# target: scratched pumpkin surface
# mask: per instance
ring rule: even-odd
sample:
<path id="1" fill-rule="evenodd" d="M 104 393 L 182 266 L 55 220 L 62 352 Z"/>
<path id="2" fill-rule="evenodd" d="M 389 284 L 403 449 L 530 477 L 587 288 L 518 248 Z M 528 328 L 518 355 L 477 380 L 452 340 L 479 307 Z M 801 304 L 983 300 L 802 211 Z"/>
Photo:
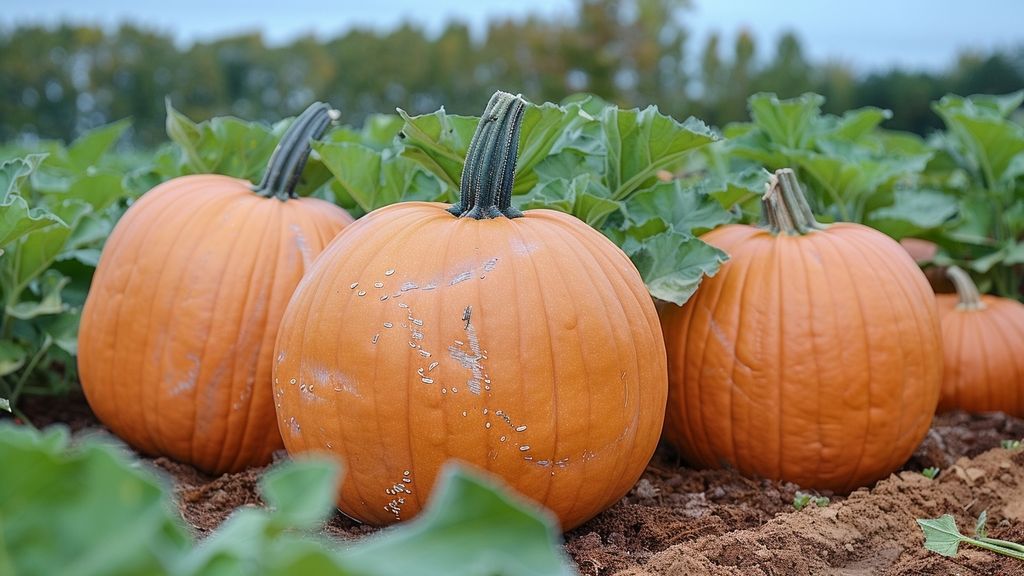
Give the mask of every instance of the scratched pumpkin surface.
<path id="1" fill-rule="evenodd" d="M 633 264 L 611 242 L 575 218 L 549 210 L 527 211 L 524 217 L 480 220 L 452 216 L 441 203 L 402 203 L 375 211 L 345 230 L 316 261 L 291 300 L 278 335 L 274 373 L 274 392 L 282 435 L 289 452 L 327 451 L 341 457 L 348 468 L 338 503 L 347 514 L 377 525 L 408 519 L 422 509 L 442 463 L 453 457 L 497 474 L 517 490 L 552 509 L 568 530 L 620 499 L 639 477 L 659 439 L 667 393 L 666 358 L 656 311 Z"/>

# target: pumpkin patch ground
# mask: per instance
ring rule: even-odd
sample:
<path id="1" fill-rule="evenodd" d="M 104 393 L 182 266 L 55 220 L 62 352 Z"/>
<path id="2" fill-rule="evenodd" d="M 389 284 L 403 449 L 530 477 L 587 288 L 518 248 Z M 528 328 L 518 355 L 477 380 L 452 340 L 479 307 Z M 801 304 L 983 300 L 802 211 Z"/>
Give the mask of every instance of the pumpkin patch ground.
<path id="1" fill-rule="evenodd" d="M 1024 567 L 1017 561 L 964 545 L 952 560 L 924 550 L 915 519 L 952 513 L 963 531 L 969 533 L 978 514 L 987 509 L 991 537 L 1019 541 L 1024 539 L 1024 450 L 1001 448 L 1003 441 L 1024 438 L 1024 420 L 999 413 L 976 415 L 954 412 L 937 416 L 925 439 L 899 473 L 846 497 L 831 496 L 827 505 L 819 507 L 812 503 L 798 512 L 792 504 L 799 488 L 793 484 L 748 480 L 729 470 L 699 471 L 684 466 L 669 447 L 661 445 L 640 480 L 620 503 L 565 535 L 565 548 L 583 575 L 741 574 L 948 575 L 1024 574 Z M 180 512 L 187 526 L 200 538 L 215 530 L 238 506 L 263 506 L 256 487 L 265 467 L 256 467 L 215 477 L 165 458 L 145 459 L 172 481 Z M 104 431 L 80 395 L 59 399 L 27 398 L 23 410 L 36 426 L 65 422 L 77 436 Z M 322 528 L 325 534 L 342 539 L 356 539 L 376 531 L 338 513 Z M 930 466 L 942 470 L 934 481 L 919 472 Z"/>

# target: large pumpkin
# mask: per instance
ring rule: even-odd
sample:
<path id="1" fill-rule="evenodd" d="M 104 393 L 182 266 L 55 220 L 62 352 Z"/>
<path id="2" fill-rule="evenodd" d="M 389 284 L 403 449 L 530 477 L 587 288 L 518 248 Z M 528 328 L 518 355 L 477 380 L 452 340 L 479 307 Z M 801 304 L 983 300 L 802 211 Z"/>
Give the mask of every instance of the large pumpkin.
<path id="1" fill-rule="evenodd" d="M 703 239 L 727 252 L 731 259 L 682 307 L 670 305 L 660 308 L 668 353 L 670 389 L 665 435 L 690 463 L 704 467 L 734 467 L 744 474 L 794 482 L 806 488 L 845 492 L 868 484 L 894 471 L 907 459 L 927 432 L 938 398 L 942 369 L 942 353 L 936 305 L 927 281 L 906 251 L 885 235 L 859 224 L 839 223 L 826 226 L 816 223 L 791 169 L 776 172 L 762 205 L 767 227 L 729 225 L 705 234 Z"/>
<path id="2" fill-rule="evenodd" d="M 958 409 L 974 412 L 999 411 L 1018 417 L 1024 416 L 1024 305 L 1015 300 L 988 295 L 980 295 L 969 275 L 958 267 L 949 267 L 946 272 L 958 291 L 956 295 L 937 295 L 945 353 L 945 368 L 939 411 Z"/>
<path id="3" fill-rule="evenodd" d="M 346 514 L 377 526 L 407 519 L 421 511 L 443 463 L 454 458 L 502 477 L 510 486 L 554 511 L 566 530 L 581 523 L 617 501 L 637 481 L 659 440 L 667 391 L 665 353 L 655 308 L 635 267 L 621 250 L 575 217 L 548 210 L 517 211 L 509 205 L 524 103 L 521 98 L 500 92 L 491 99 L 472 141 L 462 179 L 460 205 L 408 202 L 377 209 L 346 230 L 320 256 L 288 305 L 277 342 L 274 382 L 280 428 L 289 452 L 326 451 L 343 459 L 348 471 L 337 502 Z"/>
<path id="4" fill-rule="evenodd" d="M 79 337 L 79 373 L 86 398 L 99 419 L 116 434 L 143 453 L 170 457 L 213 474 L 269 462 L 272 452 L 281 447 L 270 386 L 272 353 L 277 328 L 288 300 L 310 262 L 352 217 L 324 200 L 294 197 L 293 191 L 309 153 L 309 140 L 320 136 L 330 122 L 329 106 L 317 103 L 296 119 L 274 152 L 261 185 L 221 175 L 198 175 L 179 177 L 155 187 L 127 210 L 106 243 L 83 312 Z"/>

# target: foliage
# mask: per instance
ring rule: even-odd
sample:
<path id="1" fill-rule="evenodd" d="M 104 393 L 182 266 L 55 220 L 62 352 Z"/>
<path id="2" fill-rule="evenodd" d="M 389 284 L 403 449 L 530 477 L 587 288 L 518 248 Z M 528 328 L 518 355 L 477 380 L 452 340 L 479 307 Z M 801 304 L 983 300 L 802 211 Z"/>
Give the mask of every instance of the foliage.
<path id="1" fill-rule="evenodd" d="M 76 337 L 79 314 L 103 243 L 123 209 L 127 193 L 123 186 L 119 163 L 107 154 L 129 125 L 125 122 L 118 122 L 86 133 L 67 148 L 56 142 L 46 142 L 33 153 L 3 161 L 0 165 L 0 301 L 0 395 L 8 409 L 14 409 L 18 398 L 26 391 L 62 391 L 75 384 Z"/>
<path id="2" fill-rule="evenodd" d="M 1024 561 L 1024 545 L 1008 541 L 987 537 L 987 512 L 983 510 L 976 524 L 974 539 L 961 534 L 952 515 L 946 514 L 936 519 L 916 519 L 925 536 L 925 548 L 932 551 L 948 557 L 956 556 L 960 543 L 970 544 L 994 552 Z"/>
<path id="3" fill-rule="evenodd" d="M 927 467 L 922 470 L 921 473 L 924 476 L 929 479 L 935 479 L 939 474 L 941 470 L 936 467 Z"/>
<path id="4" fill-rule="evenodd" d="M 64 573 L 70 566 L 80 575 L 162 574 L 173 575 L 252 574 L 275 575 L 306 573 L 368 576 L 421 573 L 465 575 L 569 574 L 573 572 L 559 545 L 558 531 L 550 517 L 504 493 L 492 481 L 456 466 L 444 471 L 435 497 L 418 519 L 345 547 L 317 535 L 318 528 L 331 512 L 341 470 L 332 461 L 304 460 L 281 465 L 267 472 L 260 482 L 260 491 L 269 508 L 241 507 L 214 533 L 196 545 L 177 516 L 163 482 L 111 443 L 94 437 L 72 444 L 65 428 L 52 428 L 44 432 L 5 424 L 0 427 L 0 462 L 17 473 L 0 474 L 0 572 L 31 575 Z"/>
<path id="5" fill-rule="evenodd" d="M 805 492 L 797 491 L 792 504 L 795 510 L 799 511 L 813 503 L 816 507 L 827 507 L 830 502 L 829 498 Z"/>
<path id="6" fill-rule="evenodd" d="M 696 234 L 731 220 L 733 216 L 720 207 L 703 184 L 659 177 L 659 171 L 680 169 L 694 152 L 717 138 L 702 122 L 691 117 L 682 123 L 653 108 L 625 110 L 591 97 L 576 97 L 563 104 L 528 105 L 523 121 L 512 201 L 521 209 L 547 208 L 573 214 L 613 239 L 633 260 L 654 297 L 679 304 L 686 301 L 706 274 L 714 274 L 726 255 L 697 238 Z M 443 110 L 415 117 L 399 111 L 406 122 L 402 130 L 403 158 L 414 160 L 438 177 L 450 201 L 457 197 L 464 158 L 478 118 L 449 115 Z M 413 186 L 407 195 L 424 198 L 422 190 Z M 327 164 L 337 176 L 344 166 Z"/>
<path id="7" fill-rule="evenodd" d="M 929 174 L 936 185 L 957 197 L 960 216 L 952 225 L 944 227 L 931 237 L 942 249 L 934 261 L 943 265 L 955 264 L 970 271 L 982 292 L 994 291 L 1003 296 L 1020 299 L 1024 279 L 1024 127 L 1010 119 L 1010 115 L 1024 102 L 1024 90 L 1001 96 L 979 95 L 966 98 L 948 95 L 932 106 L 946 125 L 945 132 L 934 134 L 930 141 L 937 151 L 936 159 L 929 165 Z"/>
<path id="8" fill-rule="evenodd" d="M 911 135 L 890 133 L 878 129 L 879 123 L 891 117 L 890 111 L 873 108 L 862 108 L 837 116 L 821 113 L 824 98 L 816 94 L 806 94 L 798 98 L 781 100 L 772 94 L 756 94 L 748 100 L 752 122 L 731 124 L 724 129 L 728 141 L 715 151 L 721 156 L 712 162 L 720 172 L 734 173 L 753 165 L 772 170 L 789 167 L 797 171 L 815 210 L 823 219 L 865 223 L 897 238 L 919 234 L 938 228 L 955 215 L 957 208 L 955 199 L 941 192 L 919 188 L 918 180 L 932 153 L 924 143 Z M 752 219 L 754 203 L 750 197 L 739 198 L 748 220 Z"/>

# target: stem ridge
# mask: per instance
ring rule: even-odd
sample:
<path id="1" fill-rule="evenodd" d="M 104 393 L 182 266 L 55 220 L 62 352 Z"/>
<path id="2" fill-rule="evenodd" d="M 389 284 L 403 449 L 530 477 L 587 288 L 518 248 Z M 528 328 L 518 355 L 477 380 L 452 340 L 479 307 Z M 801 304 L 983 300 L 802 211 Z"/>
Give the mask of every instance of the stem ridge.
<path id="1" fill-rule="evenodd" d="M 766 185 L 766 192 L 762 198 L 762 215 L 763 225 L 775 234 L 800 235 L 806 234 L 812 231 L 824 229 L 824 226 L 816 221 L 799 182 L 793 170 L 789 168 L 784 168 L 776 171 Z"/>
<path id="2" fill-rule="evenodd" d="M 282 201 L 296 197 L 295 190 L 311 151 L 311 141 L 320 138 L 333 120 L 337 118 L 338 112 L 325 103 L 315 102 L 297 117 L 285 133 L 271 155 L 267 169 L 260 183 L 253 187 L 253 191 L 268 198 L 275 197 Z"/>
<path id="3" fill-rule="evenodd" d="M 512 206 L 511 201 L 522 121 L 527 104 L 520 96 L 498 91 L 492 96 L 483 113 L 470 144 L 460 182 L 461 197 L 459 202 L 451 206 L 448 211 L 458 217 L 468 217 L 478 219 L 490 219 L 499 217 L 516 218 L 523 214 Z"/>

